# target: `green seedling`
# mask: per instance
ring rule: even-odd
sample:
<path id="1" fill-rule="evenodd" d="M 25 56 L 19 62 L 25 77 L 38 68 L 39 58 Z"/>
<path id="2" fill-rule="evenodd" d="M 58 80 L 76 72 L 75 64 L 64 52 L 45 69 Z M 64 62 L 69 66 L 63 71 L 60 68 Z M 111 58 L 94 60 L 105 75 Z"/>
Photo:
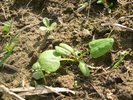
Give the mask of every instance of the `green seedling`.
<path id="1" fill-rule="evenodd" d="M 108 4 L 108 0 L 97 0 L 97 4 L 103 4 L 106 9 L 108 10 L 108 13 L 111 13 L 111 9 L 113 5 L 113 2 L 112 2 Z"/>
<path id="2" fill-rule="evenodd" d="M 82 60 L 83 56 L 85 56 L 85 55 L 90 53 L 90 56 L 93 58 L 97 58 L 103 55 L 109 51 L 112 47 L 114 40 L 111 38 L 104 38 L 106 39 L 102 39 L 94 40 L 89 43 L 90 51 L 89 53 L 89 50 L 85 52 L 82 53 L 77 50 L 75 50 L 70 46 L 64 43 L 60 43 L 59 46 L 55 46 L 55 49 L 53 50 L 47 50 L 41 53 L 38 60 L 32 67 L 34 74 L 33 72 L 33 77 L 38 80 L 39 79 L 43 78 L 43 76 L 46 76 L 44 75 L 43 74 L 44 71 L 46 74 L 49 74 L 56 71 L 60 68 L 61 61 L 67 61 L 78 62 L 78 67 L 83 75 L 87 77 L 88 76 L 90 75 L 90 69 L 89 69 L 87 64 L 83 61 Z"/>
<path id="3" fill-rule="evenodd" d="M 112 69 L 114 69 L 118 68 L 121 63 L 124 59 L 130 52 L 132 50 L 125 50 L 127 51 L 120 52 L 119 56 L 120 56 L 116 63 L 112 66 Z"/>
<path id="4" fill-rule="evenodd" d="M 5 44 L 4 49 L 5 52 L 1 60 L 0 61 L 0 66 L 5 62 L 7 58 L 11 55 L 16 44 L 16 40 L 14 37 L 11 41 Z M 5 21 L 3 28 L 2 26 L 2 31 L 8 33 L 4 36 L 6 37 L 10 34 L 8 34 L 10 31 L 12 21 L 11 23 L 11 21 L 7 21 L 6 23 Z"/>
<path id="5" fill-rule="evenodd" d="M 51 23 L 51 19 L 50 19 L 46 17 L 44 19 L 43 17 L 43 22 L 44 26 L 41 26 L 40 29 L 41 30 L 45 32 L 46 32 L 46 33 L 42 41 L 40 42 L 44 43 L 40 45 L 40 50 L 44 49 L 45 48 L 45 44 L 49 35 L 50 35 L 51 31 L 53 31 L 55 28 L 57 24 L 56 23 L 56 22 Z"/>
<path id="6" fill-rule="evenodd" d="M 3 28 L 2 26 L 2 31 L 5 32 L 9 33 L 7 32 L 9 32 L 11 27 L 12 21 L 6 21 L 4 24 Z"/>
<path id="7" fill-rule="evenodd" d="M 46 17 L 44 19 L 43 17 L 43 22 L 44 26 L 42 26 L 39 28 L 43 31 L 45 31 L 49 32 L 55 29 L 55 28 L 57 24 L 56 22 L 51 23 L 50 21 L 52 20 Z"/>
<path id="8" fill-rule="evenodd" d="M 6 44 L 4 48 L 6 53 L 5 53 L 3 57 L 0 61 L 0 67 L 12 53 L 15 46 L 15 42 L 14 41 L 10 41 L 12 42 Z"/>
<path id="9" fill-rule="evenodd" d="M 9 37 L 10 39 L 11 35 L 10 37 L 11 34 L 10 31 L 12 23 L 11 19 L 10 21 L 8 21 L 4 22 L 2 28 L 2 32 L 6 34 L 4 34 L 1 36 L 5 39 Z"/>

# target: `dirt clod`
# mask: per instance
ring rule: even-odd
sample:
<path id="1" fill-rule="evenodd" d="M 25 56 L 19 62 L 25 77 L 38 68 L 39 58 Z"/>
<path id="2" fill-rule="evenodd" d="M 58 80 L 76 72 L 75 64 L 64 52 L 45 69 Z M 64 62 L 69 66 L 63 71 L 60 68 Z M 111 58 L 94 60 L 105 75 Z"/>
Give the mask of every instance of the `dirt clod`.
<path id="1" fill-rule="evenodd" d="M 59 76 L 57 79 L 57 83 L 59 83 L 61 87 L 65 87 L 70 89 L 74 88 L 74 83 L 75 79 L 74 81 L 74 75 L 62 75 L 64 76 Z"/>

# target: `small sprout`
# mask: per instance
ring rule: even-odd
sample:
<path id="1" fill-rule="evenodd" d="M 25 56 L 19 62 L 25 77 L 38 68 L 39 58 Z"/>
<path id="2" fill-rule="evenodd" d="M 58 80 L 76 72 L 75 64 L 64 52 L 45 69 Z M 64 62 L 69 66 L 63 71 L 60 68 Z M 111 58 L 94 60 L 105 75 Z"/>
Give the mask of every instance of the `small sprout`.
<path id="1" fill-rule="evenodd" d="M 50 20 L 52 19 L 48 19 L 46 16 L 44 19 L 43 17 L 43 23 L 46 27 L 50 27 Z"/>
<path id="2" fill-rule="evenodd" d="M 89 44 L 89 46 L 91 50 L 90 49 L 90 54 L 92 58 L 97 58 L 103 55 L 109 51 L 111 48 L 112 50 L 113 42 L 114 44 L 114 39 L 112 38 L 107 38 L 103 39 L 100 39 L 91 41 Z"/>
<path id="3" fill-rule="evenodd" d="M 7 32 L 7 34 L 10 30 L 12 21 L 11 23 L 11 21 L 6 21 L 4 24 L 3 28 L 2 26 L 2 31 L 5 32 Z"/>
<path id="4" fill-rule="evenodd" d="M 16 41 L 17 43 L 16 38 L 16 37 L 13 38 L 9 41 L 11 42 L 7 42 L 4 47 L 4 49 L 6 52 L 0 61 L 0 67 L 12 53 L 15 46 L 16 46 Z M 12 21 L 7 21 L 6 23 L 5 21 L 3 28 L 2 26 L 2 31 L 4 32 L 8 32 L 7 33 L 5 37 L 9 35 L 9 32 L 11 27 Z"/>
<path id="5" fill-rule="evenodd" d="M 112 69 L 118 68 L 118 67 L 124 59 L 130 52 L 132 50 L 126 50 L 122 52 L 120 52 L 120 57 L 116 63 L 112 66 Z"/>
<path id="6" fill-rule="evenodd" d="M 81 62 L 80 60 L 78 68 L 79 66 L 80 70 L 84 76 L 89 76 L 90 75 L 90 71 L 88 67 L 87 68 L 87 64 L 82 61 Z"/>
<path id="7" fill-rule="evenodd" d="M 57 25 L 57 23 L 55 22 L 51 23 L 50 20 L 52 20 L 46 17 L 44 19 L 43 17 L 43 22 L 44 26 L 42 26 L 41 25 L 40 30 L 49 32 L 53 30 L 54 30 Z"/>
<path id="8" fill-rule="evenodd" d="M 74 85 L 73 86 L 74 88 L 78 88 L 78 81 L 74 81 Z"/>
<path id="9" fill-rule="evenodd" d="M 9 42 L 11 43 L 7 43 L 4 47 L 5 51 L 10 52 L 12 52 L 16 44 L 14 43 L 16 42 Z"/>
<path id="10" fill-rule="evenodd" d="M 4 47 L 4 48 L 7 53 L 5 53 L 3 57 L 0 61 L 0 66 L 5 62 L 7 58 L 11 55 L 16 44 L 14 41 L 10 41 L 12 42 L 6 44 Z"/>
<path id="11" fill-rule="evenodd" d="M 108 4 L 108 0 L 97 0 L 97 4 L 103 4 L 106 9 L 107 9 L 108 13 L 111 13 L 111 9 L 113 6 L 113 2 L 109 3 Z"/>

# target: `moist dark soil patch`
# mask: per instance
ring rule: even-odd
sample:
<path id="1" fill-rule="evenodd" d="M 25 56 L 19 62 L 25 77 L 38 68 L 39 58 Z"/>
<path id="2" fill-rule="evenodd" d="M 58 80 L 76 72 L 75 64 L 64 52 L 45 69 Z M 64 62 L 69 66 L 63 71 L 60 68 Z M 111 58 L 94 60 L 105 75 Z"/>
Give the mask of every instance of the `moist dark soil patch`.
<path id="1" fill-rule="evenodd" d="M 77 64 L 73 63 L 64 62 L 61 68 L 57 72 L 50 75 L 46 77 L 49 86 L 58 87 L 63 87 L 74 90 L 77 93 L 74 95 L 67 93 L 62 95 L 52 94 L 47 94 L 35 96 L 26 97 L 27 100 L 56 100 L 54 99 L 61 100 L 99 100 L 103 99 L 106 100 L 133 100 L 133 30 L 128 28 L 133 28 L 133 3 L 129 0 L 129 2 L 125 4 L 120 3 L 125 0 L 119 0 L 116 4 L 113 8 L 111 13 L 109 14 L 103 5 L 99 5 L 92 1 L 91 7 L 89 7 L 89 3 L 82 11 L 78 12 L 78 10 L 82 4 L 88 3 L 87 0 L 21 0 L 2 0 L 0 3 L 0 59 L 2 58 L 3 50 L 5 44 L 10 41 L 11 38 L 16 35 L 19 30 L 23 29 L 20 34 L 17 40 L 18 42 L 13 52 L 0 69 L 0 84 L 10 88 L 34 86 L 36 82 L 41 85 L 45 85 L 44 80 L 36 81 L 32 77 L 32 66 L 37 60 L 40 53 L 49 49 L 53 49 L 57 45 L 62 42 L 66 43 L 70 45 L 74 48 L 79 50 L 84 51 L 88 48 L 88 43 L 93 39 L 106 38 L 111 32 L 111 37 L 115 38 L 115 43 L 112 51 L 101 57 L 97 59 L 91 59 L 88 57 L 84 57 L 84 61 L 95 69 L 91 69 L 91 75 L 88 77 L 83 77 L 79 70 L 77 68 Z M 46 33 L 38 29 L 42 25 L 42 19 L 45 17 L 52 19 L 52 22 L 56 22 L 57 26 L 54 31 L 53 30 L 45 41 Z M 112 70 L 111 69 L 107 70 L 115 61 L 118 57 L 118 52 L 123 51 L 130 48 L 131 50 L 130 54 L 123 60 L 118 69 Z M 12 19 L 12 26 L 9 37 L 4 37 L 6 34 L 2 32 L 2 27 L 4 22 Z M 122 28 L 111 24 L 117 23 L 129 27 L 127 28 Z M 28 28 L 22 29 L 27 26 Z M 4 97 L 3 100 L 7 100 Z M 101 25 L 106 24 L 108 25 Z"/>

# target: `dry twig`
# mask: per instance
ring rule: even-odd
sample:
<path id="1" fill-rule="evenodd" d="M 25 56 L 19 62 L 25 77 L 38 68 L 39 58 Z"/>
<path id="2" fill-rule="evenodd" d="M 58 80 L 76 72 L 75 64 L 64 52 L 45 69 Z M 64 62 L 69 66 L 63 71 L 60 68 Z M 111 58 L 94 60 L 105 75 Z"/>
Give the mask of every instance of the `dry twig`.
<path id="1" fill-rule="evenodd" d="M 57 87 L 53 88 L 55 87 L 50 87 L 42 85 L 35 87 L 25 87 L 13 88 L 9 89 L 3 85 L 0 85 L 0 92 L 5 93 L 7 93 L 18 100 L 26 100 L 21 97 L 23 96 L 38 95 L 46 94 L 50 93 L 54 93 L 59 94 L 62 92 L 66 92 L 69 93 L 67 92 L 74 94 L 75 94 L 75 92 L 66 88 L 61 88 Z M 17 93 L 19 94 L 16 94 Z"/>
<path id="2" fill-rule="evenodd" d="M 128 27 L 117 23 L 103 23 L 100 25 L 105 26 L 109 26 L 109 25 L 122 28 L 125 29 L 132 31 L 133 31 L 133 28 Z"/>
<path id="3" fill-rule="evenodd" d="M 36 87 L 32 87 L 22 88 L 24 87 L 9 89 L 13 92 L 21 93 L 20 94 L 21 96 L 34 95 L 38 95 L 50 93 L 55 93 L 59 94 L 61 92 L 71 92 L 69 93 L 75 94 L 75 92 L 66 88 L 62 88 L 56 87 L 55 88 L 46 86 L 40 86 Z"/>
<path id="4" fill-rule="evenodd" d="M 102 100 L 106 100 L 106 98 L 103 94 L 100 88 L 99 88 L 95 86 L 90 83 L 90 84 L 93 88 L 98 94 L 102 99 Z"/>
<path id="5" fill-rule="evenodd" d="M 0 85 L 0 91 L 4 93 L 6 93 L 10 95 L 18 100 L 26 100 L 15 93 L 13 92 L 3 85 Z"/>

